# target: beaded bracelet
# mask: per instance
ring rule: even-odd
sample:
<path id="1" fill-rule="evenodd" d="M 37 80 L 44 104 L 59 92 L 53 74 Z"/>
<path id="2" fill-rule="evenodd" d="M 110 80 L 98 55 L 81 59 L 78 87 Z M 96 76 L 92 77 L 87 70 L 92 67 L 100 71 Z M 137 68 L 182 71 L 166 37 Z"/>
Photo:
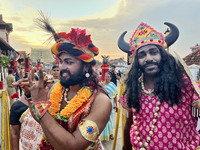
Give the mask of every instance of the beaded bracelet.
<path id="1" fill-rule="evenodd" d="M 41 102 L 36 102 L 32 104 L 32 108 L 34 113 L 38 120 L 40 120 L 47 111 L 51 104 L 51 102 L 49 101 L 39 101 Z"/>

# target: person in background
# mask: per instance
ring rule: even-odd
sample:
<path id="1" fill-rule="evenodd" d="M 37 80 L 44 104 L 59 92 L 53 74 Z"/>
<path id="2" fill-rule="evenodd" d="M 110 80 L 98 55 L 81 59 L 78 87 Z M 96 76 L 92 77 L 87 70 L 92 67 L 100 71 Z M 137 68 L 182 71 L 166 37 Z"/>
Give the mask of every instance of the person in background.
<path id="1" fill-rule="evenodd" d="M 14 77 L 15 75 L 15 81 L 21 80 L 20 79 L 19 75 L 20 76 L 17 68 L 15 71 Z M 20 96 L 22 96 L 22 90 L 20 86 L 15 87 L 17 88 L 17 94 L 18 92 L 18 88 L 20 91 Z"/>
<path id="2" fill-rule="evenodd" d="M 46 74 L 46 72 L 43 72 L 44 79 L 47 79 L 48 78 Z"/>
<path id="3" fill-rule="evenodd" d="M 7 86 L 8 96 L 9 94 L 10 100 L 10 107 L 11 107 L 15 100 L 16 99 L 12 99 L 10 96 L 12 96 L 16 91 L 17 93 L 17 88 L 16 88 L 11 84 L 15 82 L 15 76 L 12 74 L 14 73 L 13 69 L 9 69 L 8 72 L 9 74 L 6 78 Z"/>
<path id="4" fill-rule="evenodd" d="M 111 77 L 111 82 L 113 82 L 117 87 L 117 80 L 120 80 L 120 78 L 117 74 L 115 69 L 116 67 L 117 66 L 113 65 L 112 64 L 110 73 L 112 78 Z M 116 111 L 116 113 L 118 109 L 117 104 L 117 95 L 114 99 L 114 107 L 113 107 Z"/>
<path id="5" fill-rule="evenodd" d="M 10 115 L 11 135 L 11 142 L 12 150 L 20 150 L 20 148 L 19 141 L 21 137 L 21 145 L 24 150 L 26 149 L 28 150 L 33 149 L 31 150 L 36 150 L 38 147 L 43 136 L 43 131 L 39 123 L 35 121 L 31 114 L 29 110 L 27 98 L 29 98 L 31 97 L 30 86 L 28 85 L 21 85 L 21 87 L 24 93 L 24 95 L 20 96 L 19 99 L 14 102 L 10 110 Z M 23 80 L 22 75 L 23 77 L 22 72 L 21 70 L 20 73 L 21 79 L 14 83 L 15 86 L 19 86 L 21 82 L 28 82 L 28 80 L 29 79 L 25 78 Z M 31 135 L 32 136 L 27 136 L 27 135 Z"/>
<path id="6" fill-rule="evenodd" d="M 118 92 L 118 90 L 116 86 L 112 81 L 111 83 L 111 75 L 108 71 L 105 75 L 105 81 L 100 84 L 106 89 L 108 93 L 113 107 L 114 100 L 113 100 L 116 96 Z M 113 116 L 113 111 L 111 111 L 110 118 L 110 119 L 107 124 L 100 136 L 101 141 L 109 141 L 109 139 L 113 140 L 114 139 L 113 134 L 114 123 Z"/>
<path id="7" fill-rule="evenodd" d="M 53 78 L 51 79 L 55 82 L 54 83 L 58 81 L 60 78 L 60 70 L 58 65 L 54 65 L 52 68 L 52 72 Z"/>
<path id="8" fill-rule="evenodd" d="M 122 73 L 119 69 L 117 75 L 121 78 L 122 77 Z"/>
<path id="9" fill-rule="evenodd" d="M 23 78 L 28 78 L 28 74 L 30 73 L 26 72 L 25 73 L 25 74 Z"/>

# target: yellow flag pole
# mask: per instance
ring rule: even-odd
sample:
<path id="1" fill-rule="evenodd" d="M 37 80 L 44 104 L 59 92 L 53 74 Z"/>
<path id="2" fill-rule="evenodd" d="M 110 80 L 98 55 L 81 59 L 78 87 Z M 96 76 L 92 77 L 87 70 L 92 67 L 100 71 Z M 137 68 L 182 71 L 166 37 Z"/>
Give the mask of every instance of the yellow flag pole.
<path id="1" fill-rule="evenodd" d="M 113 144 L 113 148 L 111 149 L 115 150 L 116 146 L 117 137 L 119 124 L 120 116 L 121 108 L 121 104 L 119 104 L 119 108 L 117 114 L 116 124 L 115 131 Z"/>
<path id="2" fill-rule="evenodd" d="M 122 107 L 121 108 L 121 103 L 119 103 L 119 109 L 118 109 L 116 122 L 115 133 L 113 144 L 113 148 L 111 149 L 115 150 L 116 146 L 116 144 L 118 132 L 119 123 L 120 119 L 120 115 Z M 124 91 L 124 84 L 122 78 L 121 79 L 121 84 L 120 88 L 119 99 L 121 97 Z M 123 140 L 122 138 L 122 142 L 123 144 Z M 123 130 L 123 128 L 121 129 Z M 123 133 L 123 131 L 121 132 Z M 122 135 L 123 138 L 123 134 Z"/>

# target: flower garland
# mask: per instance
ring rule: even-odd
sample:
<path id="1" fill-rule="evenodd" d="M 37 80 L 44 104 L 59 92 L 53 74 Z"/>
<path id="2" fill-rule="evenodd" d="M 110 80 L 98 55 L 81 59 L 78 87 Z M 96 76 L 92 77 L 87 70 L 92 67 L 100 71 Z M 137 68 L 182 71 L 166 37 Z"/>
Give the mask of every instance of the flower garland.
<path id="1" fill-rule="evenodd" d="M 62 32 L 57 34 L 58 39 L 64 39 L 71 43 L 75 45 L 79 48 L 83 47 L 88 48 L 88 45 L 92 43 L 92 41 L 90 37 L 92 35 L 86 35 L 86 29 L 82 30 L 78 28 L 76 29 L 72 28 L 70 33 L 66 34 L 68 33 Z"/>
<path id="2" fill-rule="evenodd" d="M 87 86 L 83 87 L 78 91 L 76 96 L 71 99 L 68 105 L 66 105 L 64 109 L 63 108 L 58 116 L 59 108 L 60 108 L 59 106 L 62 96 L 62 86 L 59 81 L 54 88 L 51 93 L 50 98 L 51 105 L 51 109 L 49 109 L 50 112 L 53 117 L 54 115 L 54 119 L 55 118 L 59 117 L 58 118 L 66 122 L 71 115 L 83 105 L 83 103 L 87 101 L 92 94 L 92 90 L 88 87 Z M 50 110 L 53 109 L 52 111 Z"/>

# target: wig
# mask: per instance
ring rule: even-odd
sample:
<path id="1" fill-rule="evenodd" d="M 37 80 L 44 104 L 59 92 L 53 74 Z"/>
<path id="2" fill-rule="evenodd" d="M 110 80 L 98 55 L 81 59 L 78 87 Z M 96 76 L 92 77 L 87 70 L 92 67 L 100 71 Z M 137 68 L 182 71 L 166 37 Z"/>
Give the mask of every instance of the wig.
<path id="1" fill-rule="evenodd" d="M 156 75 L 154 85 L 154 94 L 159 97 L 161 104 L 164 100 L 172 105 L 175 104 L 179 104 L 181 101 L 180 96 L 181 98 L 181 87 L 183 83 L 183 72 L 173 56 L 166 51 L 160 46 L 156 45 L 160 51 L 161 57 L 160 66 L 160 70 L 158 74 Z M 135 56 L 134 61 L 129 71 L 126 76 L 125 81 L 125 86 L 126 86 L 125 90 L 123 94 L 126 94 L 127 98 L 127 103 L 130 108 L 132 107 L 137 109 L 137 113 L 138 112 L 140 111 L 140 107 L 139 94 L 141 91 L 141 86 L 139 82 L 139 77 L 140 77 L 142 73 L 140 69 L 139 70 L 140 66 L 138 62 L 138 53 L 136 52 Z"/>

